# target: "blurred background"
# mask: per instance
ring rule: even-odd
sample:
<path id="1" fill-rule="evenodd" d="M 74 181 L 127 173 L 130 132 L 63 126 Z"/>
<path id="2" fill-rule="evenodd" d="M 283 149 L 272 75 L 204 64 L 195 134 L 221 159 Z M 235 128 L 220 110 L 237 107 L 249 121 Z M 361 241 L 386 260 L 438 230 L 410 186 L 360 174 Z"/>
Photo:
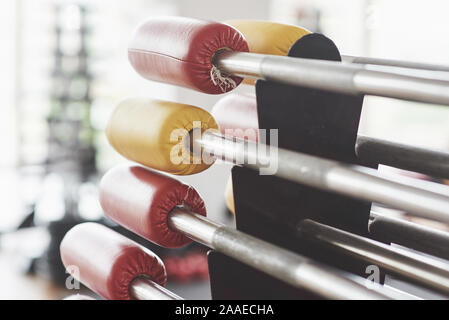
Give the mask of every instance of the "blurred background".
<path id="1" fill-rule="evenodd" d="M 210 110 L 219 98 L 167 85 L 146 81 L 134 72 L 127 60 L 127 44 L 136 26 L 150 16 L 175 15 L 214 20 L 239 19 L 259 19 L 299 25 L 330 37 L 344 54 L 449 64 L 449 24 L 447 17 L 449 2 L 445 0 L 339 0 L 233 0 L 221 1 L 199 0 L 87 0 L 1 0 L 0 5 L 0 31 L 2 42 L 0 53 L 0 88 L 3 101 L 0 108 L 0 205 L 0 299 L 59 299 L 72 293 L 65 288 L 66 277 L 58 253 L 59 241 L 68 228 L 81 221 L 100 221 L 124 233 L 119 227 L 104 219 L 97 200 L 97 183 L 106 169 L 125 161 L 108 144 L 103 133 L 106 121 L 117 102 L 128 96 L 146 96 L 197 105 Z M 370 97 L 365 100 L 360 132 L 372 136 L 449 151 L 449 112 L 442 107 Z M 210 298 L 204 248 L 195 245 L 181 250 L 161 250 L 137 238 L 162 256 L 169 270 L 169 287 L 185 298 Z M 196 188 L 204 198 L 211 217 L 232 224 L 232 218 L 225 208 L 223 193 L 232 166 L 220 163 L 199 175 L 181 178 Z M 240 86 L 237 91 L 252 91 L 252 87 Z"/>

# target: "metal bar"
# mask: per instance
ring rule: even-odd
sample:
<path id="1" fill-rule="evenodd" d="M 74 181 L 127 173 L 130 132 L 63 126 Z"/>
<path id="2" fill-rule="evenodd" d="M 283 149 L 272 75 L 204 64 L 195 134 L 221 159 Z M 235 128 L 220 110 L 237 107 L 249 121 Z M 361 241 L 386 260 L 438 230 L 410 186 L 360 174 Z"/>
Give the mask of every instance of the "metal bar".
<path id="1" fill-rule="evenodd" d="M 388 296 L 395 300 L 424 300 L 422 297 L 406 292 L 386 284 L 385 283 L 382 287 L 383 292 L 387 292 Z"/>
<path id="2" fill-rule="evenodd" d="M 397 248 L 369 239 L 356 235 L 310 220 L 304 220 L 298 226 L 298 230 L 299 234 L 320 243 L 331 247 L 332 249 L 357 258 L 387 270 L 392 274 L 409 279 L 413 282 L 445 294 L 449 294 L 449 264 L 445 264 L 435 259 L 433 259 Z"/>
<path id="3" fill-rule="evenodd" d="M 247 53 L 223 51 L 217 54 L 213 62 L 220 70 L 226 73 L 244 77 L 269 80 L 290 84 L 354 95 L 365 94 L 436 104 L 449 105 L 449 82 L 445 81 L 407 75 L 396 72 L 391 72 L 372 70 L 362 65 L 328 61 Z"/>
<path id="4" fill-rule="evenodd" d="M 424 102 L 439 103 L 449 105 L 449 73 L 443 73 L 444 77 L 438 80 L 422 77 L 426 74 L 406 74 L 399 68 L 369 70 L 370 66 L 363 66 L 343 64 L 337 62 L 321 61 L 317 60 L 263 55 L 246 53 L 224 52 L 217 55 L 214 63 L 226 72 L 248 77 L 260 78 L 294 84 L 352 94 L 364 94 L 364 93 Z M 361 158 L 373 159 L 377 162 L 405 169 L 424 173 L 439 177 L 449 177 L 449 153 L 428 150 L 382 140 L 361 136 L 358 140 Z M 374 152 L 375 150 L 384 149 L 388 152 Z M 414 64 L 406 64 L 411 68 Z M 434 71 L 431 75 L 438 76 Z M 416 67 L 426 67 L 417 64 Z"/>
<path id="5" fill-rule="evenodd" d="M 375 239 L 381 241 L 394 243 L 400 245 L 419 251 L 445 259 L 449 261 L 449 233 L 415 223 L 395 218 L 377 214 L 373 212 L 371 214 L 372 220 L 370 221 L 369 228 L 370 235 Z"/>
<path id="6" fill-rule="evenodd" d="M 266 174 L 274 174 L 279 177 L 305 185 L 363 200 L 381 203 L 407 212 L 414 215 L 449 223 L 449 197 L 404 183 L 396 181 L 380 174 L 375 170 L 360 166 L 346 164 L 296 152 L 226 136 L 216 133 L 205 132 L 201 137 L 193 140 L 193 145 L 198 144 L 202 147 L 203 151 L 221 159 L 256 170 L 262 170 L 269 165 L 272 170 Z"/>
<path id="7" fill-rule="evenodd" d="M 375 138 L 358 135 L 356 145 L 356 151 L 357 155 L 360 159 L 375 163 L 379 163 L 394 167 L 426 174 L 434 177 L 449 178 L 449 153 L 441 151 L 432 150 Z"/>
<path id="8" fill-rule="evenodd" d="M 374 65 L 395 67 L 413 69 L 434 71 L 449 72 L 449 66 L 425 63 L 420 63 L 408 61 L 404 61 L 398 60 L 377 58 L 365 57 L 359 57 L 347 55 L 342 55 L 342 61 L 350 63 L 363 64 L 369 64 Z"/>
<path id="9" fill-rule="evenodd" d="M 305 288 L 324 297 L 335 299 L 387 299 L 385 295 L 369 290 L 362 285 L 345 277 L 343 273 L 332 268 L 314 262 L 306 258 L 230 228 L 217 224 L 202 216 L 181 208 L 175 208 L 168 216 L 169 227 L 181 232 L 188 237 L 254 268 L 297 287 Z"/>
<path id="10" fill-rule="evenodd" d="M 139 277 L 134 279 L 130 285 L 130 294 L 134 299 L 139 300 L 184 300 L 172 292 L 145 277 Z"/>
<path id="11" fill-rule="evenodd" d="M 420 69 L 416 69 L 399 67 L 394 66 L 376 65 L 366 64 L 362 66 L 367 70 L 375 71 L 384 72 L 419 78 L 445 81 L 449 81 L 449 72 L 441 71 L 436 71 Z"/>

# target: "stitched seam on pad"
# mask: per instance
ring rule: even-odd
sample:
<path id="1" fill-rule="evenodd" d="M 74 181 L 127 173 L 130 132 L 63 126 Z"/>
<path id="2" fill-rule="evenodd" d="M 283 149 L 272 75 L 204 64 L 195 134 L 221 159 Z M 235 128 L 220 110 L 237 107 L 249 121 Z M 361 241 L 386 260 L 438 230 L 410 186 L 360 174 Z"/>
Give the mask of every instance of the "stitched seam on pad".
<path id="1" fill-rule="evenodd" d="M 129 51 L 135 53 L 152 54 L 163 57 L 167 57 L 175 60 L 188 63 L 193 65 L 204 66 L 208 64 L 203 64 L 186 60 L 181 59 L 170 55 L 162 54 L 157 52 L 145 50 L 137 49 L 129 49 Z M 215 55 L 215 52 L 214 53 Z M 212 63 L 211 64 L 212 66 Z"/>

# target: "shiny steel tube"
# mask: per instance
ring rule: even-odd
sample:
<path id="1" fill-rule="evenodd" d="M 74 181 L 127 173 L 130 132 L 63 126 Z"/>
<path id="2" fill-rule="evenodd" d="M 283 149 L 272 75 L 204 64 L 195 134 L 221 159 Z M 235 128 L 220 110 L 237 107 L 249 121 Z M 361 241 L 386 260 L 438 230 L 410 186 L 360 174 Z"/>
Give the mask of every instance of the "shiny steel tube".
<path id="1" fill-rule="evenodd" d="M 449 232 L 439 230 L 415 223 L 392 217 L 371 212 L 371 220 L 369 224 L 369 233 L 372 238 L 380 241 L 393 243 L 419 251 L 438 257 L 449 260 Z"/>
<path id="2" fill-rule="evenodd" d="M 170 227 L 182 233 L 188 237 L 241 262 L 296 287 L 305 288 L 321 296 L 333 299 L 387 299 L 385 295 L 368 289 L 355 281 L 349 279 L 341 272 L 334 269 L 314 262 L 306 258 L 236 230 L 215 223 L 204 217 L 181 208 L 176 208 L 168 215 L 168 222 Z"/>
<path id="3" fill-rule="evenodd" d="M 269 146 L 222 135 L 214 133 L 207 132 L 193 142 L 199 144 L 205 152 L 223 160 L 257 170 L 265 167 L 269 164 L 278 168 L 271 173 L 281 178 L 324 190 L 371 202 L 378 202 L 407 212 L 414 215 L 449 223 L 449 197 L 405 183 L 394 181 L 390 178 L 381 175 L 375 170 L 360 166 L 346 164 L 288 150 Z"/>
<path id="4" fill-rule="evenodd" d="M 353 95 L 364 94 L 394 98 L 436 104 L 449 105 L 449 81 L 431 79 L 384 71 L 371 70 L 363 65 L 308 59 L 237 52 L 224 52 L 217 54 L 213 62 L 222 71 L 226 73 L 244 77 L 269 80 L 294 85 L 302 86 Z"/>
<path id="5" fill-rule="evenodd" d="M 360 159 L 374 163 L 380 163 L 386 165 L 411 171 L 419 172 L 425 174 L 435 177 L 445 178 L 449 178 L 449 153 L 447 152 L 432 150 L 413 146 L 370 137 L 361 135 L 358 135 L 356 145 L 356 154 Z"/>
<path id="6" fill-rule="evenodd" d="M 424 102 L 445 104 L 449 105 L 449 73 L 441 72 L 444 76 L 438 80 L 426 78 L 426 74 L 420 73 L 416 75 L 404 73 L 404 68 L 398 68 L 374 70 L 369 66 L 348 65 L 335 62 L 316 60 L 243 53 L 226 52 L 218 54 L 214 63 L 226 72 L 248 77 L 265 79 L 351 94 L 371 94 Z M 360 136 L 358 140 L 358 152 L 361 158 L 404 169 L 423 173 L 439 177 L 449 177 L 449 153 L 425 149 L 377 139 Z M 422 68 L 431 66 L 416 64 L 417 68 Z M 413 64 L 404 64 L 411 68 Z M 434 72 L 430 74 L 435 76 L 439 75 Z M 445 70 L 442 66 L 439 71 Z"/>
<path id="7" fill-rule="evenodd" d="M 298 226 L 298 234 L 306 238 L 329 247 L 335 252 L 339 252 L 356 258 L 385 269 L 391 274 L 404 278 L 423 286 L 440 292 L 445 294 L 449 294 L 449 265 L 433 259 L 397 248 L 347 232 L 310 220 L 304 220 Z"/>
<path id="8" fill-rule="evenodd" d="M 434 71 L 449 72 L 449 66 L 425 63 L 421 63 L 408 61 L 403 61 L 399 60 L 378 58 L 365 57 L 361 57 L 346 55 L 342 55 L 342 61 L 344 62 L 360 64 L 369 64 L 374 65 L 396 67 L 413 69 Z"/>
<path id="9" fill-rule="evenodd" d="M 147 278 L 143 277 L 139 277 L 134 279 L 130 285 L 130 294 L 134 299 L 139 300 L 184 300 L 172 292 L 154 282 Z"/>

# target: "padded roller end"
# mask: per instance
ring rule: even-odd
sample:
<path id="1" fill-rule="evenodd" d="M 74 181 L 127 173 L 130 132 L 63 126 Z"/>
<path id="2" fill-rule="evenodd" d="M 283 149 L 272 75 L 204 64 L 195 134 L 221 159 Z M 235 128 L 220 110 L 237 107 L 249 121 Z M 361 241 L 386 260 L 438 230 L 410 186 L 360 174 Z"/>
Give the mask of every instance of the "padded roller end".
<path id="1" fill-rule="evenodd" d="M 257 101 L 255 95 L 245 95 L 229 94 L 218 101 L 213 108 L 212 113 L 219 125 L 222 134 L 236 137 L 241 139 L 245 139 L 257 142 L 259 137 L 259 129 L 257 105 Z"/>
<path id="2" fill-rule="evenodd" d="M 152 18 L 138 28 L 129 46 L 128 53 L 130 62 L 134 68 L 140 75 L 149 80 L 163 82 L 185 87 L 209 94 L 220 94 L 230 91 L 240 84 L 243 79 L 239 77 L 222 75 L 213 68 L 212 60 L 217 51 L 224 49 L 242 52 L 248 52 L 248 46 L 242 34 L 231 26 L 225 24 L 180 17 Z"/>
<path id="3" fill-rule="evenodd" d="M 170 229 L 167 222 L 168 215 L 175 206 L 184 206 L 196 213 L 206 216 L 205 204 L 195 189 L 166 175 L 154 172 L 141 167 L 124 165 L 111 169 L 103 178 L 100 184 L 100 203 L 106 215 L 117 223 L 139 235 L 161 246 L 169 248 L 177 248 L 190 244 L 191 240 L 180 233 Z"/>
<path id="4" fill-rule="evenodd" d="M 308 30 L 297 26 L 265 21 L 251 20 L 229 20 L 224 23 L 226 23 L 240 31 L 247 41 L 249 48 L 249 52 L 262 54 L 286 56 L 294 43 L 304 36 L 311 33 Z M 255 81 L 252 79 L 245 79 L 244 84 L 254 85 Z"/>
<path id="5" fill-rule="evenodd" d="M 195 158 L 187 148 L 185 140 L 192 129 L 200 127 L 202 131 L 213 130 L 218 130 L 218 126 L 213 117 L 206 110 L 189 105 L 163 101 L 137 98 L 132 98 L 121 102 L 112 114 L 108 123 L 106 131 L 107 138 L 114 149 L 126 158 L 151 168 L 177 175 L 189 175 L 201 172 L 210 167 L 214 163 L 214 158 Z"/>
<path id="6" fill-rule="evenodd" d="M 162 286 L 166 284 L 166 272 L 161 260 L 149 250 L 114 231 L 104 226 L 94 223 L 83 223 L 72 228 L 65 236 L 60 246 L 61 256 L 63 263 L 72 276 L 101 296 L 110 300 L 130 300 L 129 286 L 136 277 L 145 276 Z"/>

